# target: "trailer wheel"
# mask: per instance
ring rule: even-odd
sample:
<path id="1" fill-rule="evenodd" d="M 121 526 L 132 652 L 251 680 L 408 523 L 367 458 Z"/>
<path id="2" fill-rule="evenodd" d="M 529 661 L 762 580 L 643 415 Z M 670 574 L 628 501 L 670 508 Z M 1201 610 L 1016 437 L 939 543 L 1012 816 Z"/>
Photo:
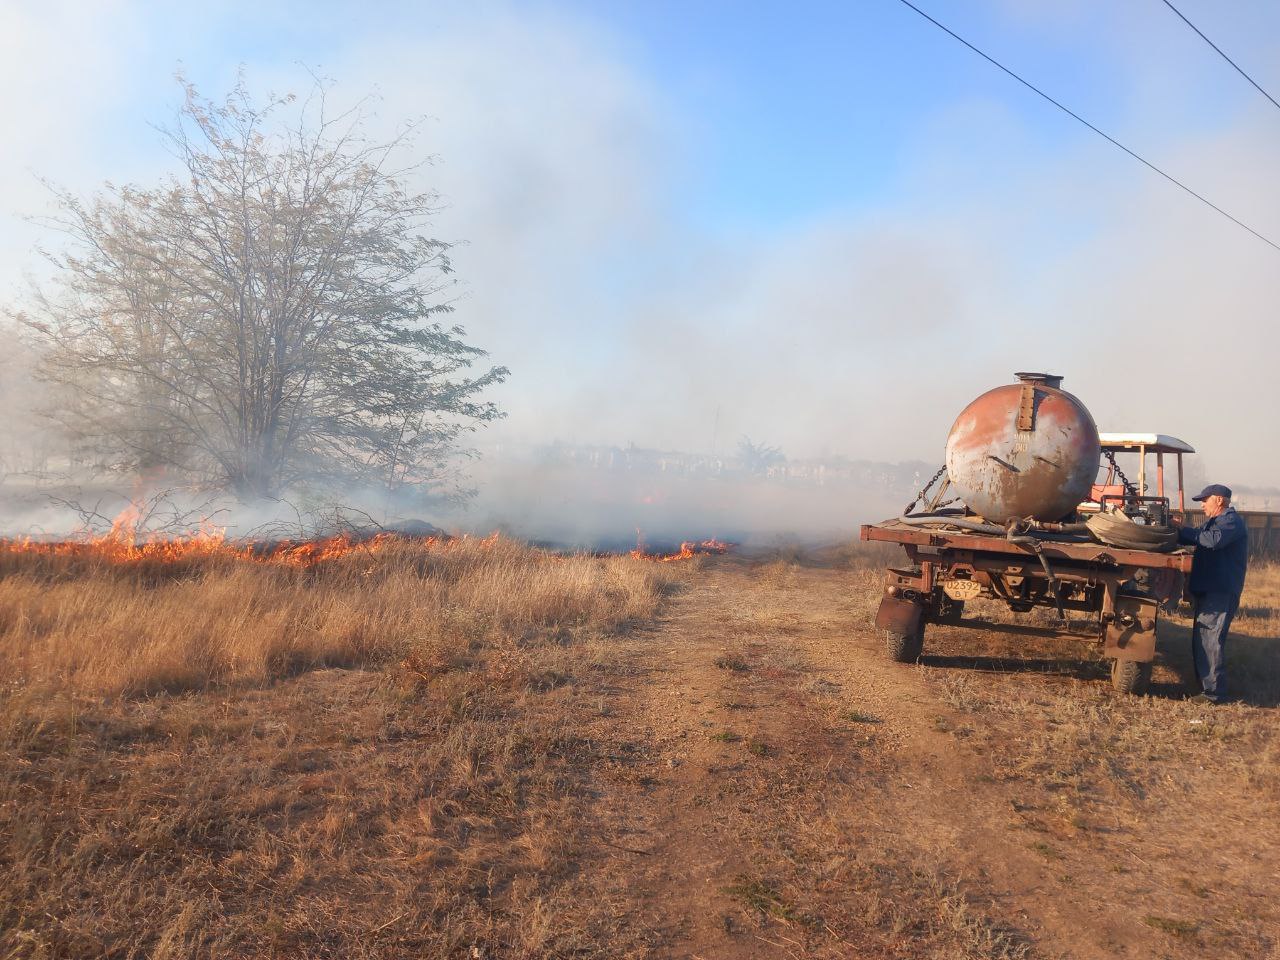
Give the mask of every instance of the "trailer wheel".
<path id="1" fill-rule="evenodd" d="M 886 650 L 889 660 L 900 663 L 915 663 L 922 654 L 924 626 L 922 621 L 913 634 L 907 635 L 892 631 L 885 631 Z"/>
<path id="2" fill-rule="evenodd" d="M 1142 695 L 1147 691 L 1152 675 L 1152 663 L 1116 659 L 1112 661 L 1111 682 L 1114 689 L 1120 693 Z"/>

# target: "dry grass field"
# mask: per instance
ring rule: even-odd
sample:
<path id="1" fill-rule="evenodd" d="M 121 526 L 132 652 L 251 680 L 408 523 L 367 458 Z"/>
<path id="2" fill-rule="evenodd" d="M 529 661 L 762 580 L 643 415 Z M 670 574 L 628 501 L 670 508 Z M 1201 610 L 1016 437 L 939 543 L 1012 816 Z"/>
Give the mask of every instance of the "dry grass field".
<path id="1" fill-rule="evenodd" d="M 576 837 L 563 826 L 579 819 L 581 754 L 592 749 L 578 731 L 580 714 L 599 707 L 591 694 L 616 666 L 606 638 L 652 616 L 670 582 L 668 568 L 642 560 L 551 557 L 504 539 L 429 544 L 395 542 L 311 566 L 263 564 L 215 555 L 181 562 L 112 563 L 93 557 L 0 555 L 0 630 L 3 767 L 0 773 L 0 957 L 354 956 L 400 954 L 444 956 L 496 941 L 538 956 L 580 898 L 569 869 Z"/>
<path id="2" fill-rule="evenodd" d="M 1009 632 L 930 627 L 921 666 L 886 663 L 871 625 L 886 551 L 790 549 L 660 564 L 634 557 L 560 557 L 495 538 L 431 543 L 388 540 L 317 563 L 278 563 L 220 554 L 119 563 L 88 555 L 0 554 L 0 958 L 175 957 L 842 957 L 1277 957 L 1280 917 L 1272 892 L 1279 871 L 1280 567 L 1254 567 L 1230 651 L 1239 702 L 1212 710 L 1187 703 L 1187 621 L 1166 623 L 1151 697 L 1113 695 L 1102 665 L 1082 643 Z"/>

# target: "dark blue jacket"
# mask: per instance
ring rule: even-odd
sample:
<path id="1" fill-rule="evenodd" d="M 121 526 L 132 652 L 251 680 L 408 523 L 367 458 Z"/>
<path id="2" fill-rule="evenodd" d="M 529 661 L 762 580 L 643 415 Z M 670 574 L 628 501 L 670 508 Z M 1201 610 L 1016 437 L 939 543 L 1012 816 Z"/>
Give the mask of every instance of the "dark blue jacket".
<path id="1" fill-rule="evenodd" d="M 1221 592 L 1239 596 L 1243 589 L 1248 558 L 1248 537 L 1246 523 L 1232 507 L 1228 507 L 1222 514 L 1207 521 L 1199 527 L 1179 527 L 1179 543 L 1196 546 L 1188 591 L 1194 594 Z"/>

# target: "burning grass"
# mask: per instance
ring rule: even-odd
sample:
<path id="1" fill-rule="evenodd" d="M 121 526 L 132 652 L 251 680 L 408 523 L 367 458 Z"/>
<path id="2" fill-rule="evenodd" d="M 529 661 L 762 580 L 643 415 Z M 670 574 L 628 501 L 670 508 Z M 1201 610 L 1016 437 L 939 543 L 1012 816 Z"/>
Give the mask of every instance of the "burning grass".
<path id="1" fill-rule="evenodd" d="M 205 560 L 235 560 L 303 567 L 339 558 L 354 552 L 375 553 L 383 546 L 398 539 L 394 534 L 383 533 L 367 537 L 357 537 L 344 533 L 318 539 L 298 541 L 238 542 L 228 539 L 223 529 L 198 530 L 181 537 L 138 537 L 132 528 L 114 528 L 105 535 L 80 539 L 49 541 L 31 539 L 0 540 L 0 551 L 19 566 L 33 558 L 62 558 L 77 561 L 83 566 L 120 565 L 148 566 L 198 563 Z M 430 544 L 450 541 L 442 538 L 431 538 L 419 542 Z"/>
<path id="2" fill-rule="evenodd" d="M 612 937 L 589 891 L 578 890 L 575 864 L 587 823 L 580 802 L 595 754 L 578 733 L 619 664 L 611 638 L 652 617 L 676 576 L 671 567 L 627 558 L 557 557 L 502 538 L 426 542 L 384 538 L 311 563 L 271 562 L 227 548 L 120 557 L 89 549 L 0 550 L 0 957 L 568 955 Z"/>
<path id="3" fill-rule="evenodd" d="M 205 540 L 104 549 L 94 545 L 19 545 L 0 551 L 0 682 L 30 692 L 56 690 L 107 696 L 133 695 L 267 681 L 323 666 L 368 666 L 399 659 L 448 659 L 460 638 L 477 641 L 497 635 L 516 639 L 538 630 L 613 629 L 651 613 L 665 580 L 653 567 L 623 558 L 551 557 L 502 538 L 419 541 L 382 537 L 364 542 L 337 539 L 314 545 L 303 562 L 302 544 L 260 552 Z"/>
<path id="4" fill-rule="evenodd" d="M 628 554 L 635 559 L 643 559 L 666 563 L 691 559 L 697 556 L 718 555 L 727 553 L 732 545 L 714 538 L 697 541 L 682 541 L 677 550 L 667 553 L 650 551 L 644 543 L 642 535 L 638 531 L 637 546 Z"/>

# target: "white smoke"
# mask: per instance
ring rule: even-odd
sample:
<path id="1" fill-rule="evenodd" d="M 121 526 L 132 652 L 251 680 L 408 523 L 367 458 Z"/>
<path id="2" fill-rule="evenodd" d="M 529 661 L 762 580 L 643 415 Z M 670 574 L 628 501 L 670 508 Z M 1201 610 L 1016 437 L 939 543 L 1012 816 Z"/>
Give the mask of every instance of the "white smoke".
<path id="1" fill-rule="evenodd" d="M 381 19 L 358 15 L 353 4 L 324 7 L 327 30 L 307 26 L 300 7 L 257 14 L 288 40 L 261 56 L 248 41 L 263 34 L 242 4 L 152 16 L 125 2 L 84 12 L 82 5 L 9 6 L 0 15 L 0 78 L 11 92 L 0 111 L 10 151 L 0 162 L 0 182 L 15 213 L 41 212 L 31 170 L 82 188 L 105 179 L 149 178 L 167 162 L 144 123 L 164 120 L 178 93 L 166 78 L 177 62 L 215 95 L 242 60 L 253 89 L 304 89 L 311 81 L 298 58 L 335 78 L 338 98 L 376 90 L 384 131 L 406 117 L 427 115 L 417 144 L 440 159 L 421 174 L 448 202 L 437 223 L 441 238 L 466 241 L 454 257 L 464 287 L 455 318 L 514 375 L 494 395 L 511 416 L 478 439 L 484 445 L 567 441 L 725 452 L 744 434 L 781 447 L 788 455 L 938 462 L 952 417 L 974 396 L 1025 368 L 1060 373 L 1105 430 L 1152 430 L 1179 435 L 1197 447 L 1205 475 L 1235 485 L 1273 486 L 1280 471 L 1272 365 L 1280 340 L 1272 315 L 1280 296 L 1278 254 L 1084 130 L 1065 152 L 1041 145 L 1014 88 L 967 97 L 920 118 L 900 170 L 874 207 L 828 209 L 765 233 L 714 233 L 688 212 L 689 170 L 705 159 L 692 132 L 698 119 L 604 22 L 569 12 L 502 4 L 421 14 L 393 5 Z M 1100 55 L 1113 54 L 1128 96 L 1116 103 L 1085 102 L 1182 178 L 1272 236 L 1280 234 L 1280 197 L 1270 186 L 1280 127 L 1263 107 L 1190 124 L 1179 98 L 1195 98 L 1198 73 L 1180 67 L 1195 48 L 1168 24 L 1156 35 L 1162 46 L 1133 44 L 1150 25 L 1135 12 L 1008 1 L 993 7 L 1048 44 L 1068 26 L 1115 18 Z M 476 515 L 518 525 L 537 486 L 494 464 L 476 474 L 491 486 Z M 0 225 L 5 285 L 12 287 L 19 265 L 36 270 L 31 229 L 12 218 Z M 757 511 L 779 528 L 819 525 L 802 493 L 760 506 L 744 494 L 744 515 Z M 682 518 L 705 506 L 700 492 L 671 514 Z M 630 508 L 608 515 L 617 527 L 629 523 Z M 841 517 L 839 498 L 821 510 Z"/>

